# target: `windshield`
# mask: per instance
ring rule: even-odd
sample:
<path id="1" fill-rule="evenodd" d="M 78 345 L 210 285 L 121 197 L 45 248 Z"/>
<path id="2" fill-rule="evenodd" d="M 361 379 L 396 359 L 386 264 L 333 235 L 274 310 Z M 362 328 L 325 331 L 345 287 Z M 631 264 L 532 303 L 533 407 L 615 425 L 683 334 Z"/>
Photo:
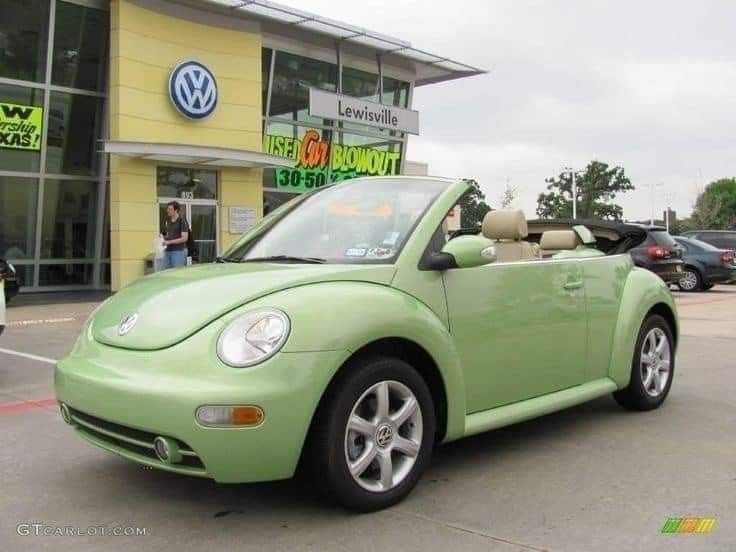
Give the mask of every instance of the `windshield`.
<path id="1" fill-rule="evenodd" d="M 394 261 L 419 220 L 438 195 L 447 188 L 450 182 L 426 179 L 371 178 L 346 181 L 297 198 L 270 215 L 257 227 L 264 229 L 248 234 L 223 255 L 224 260 L 235 262 L 265 260 L 340 263 L 390 263 Z"/>

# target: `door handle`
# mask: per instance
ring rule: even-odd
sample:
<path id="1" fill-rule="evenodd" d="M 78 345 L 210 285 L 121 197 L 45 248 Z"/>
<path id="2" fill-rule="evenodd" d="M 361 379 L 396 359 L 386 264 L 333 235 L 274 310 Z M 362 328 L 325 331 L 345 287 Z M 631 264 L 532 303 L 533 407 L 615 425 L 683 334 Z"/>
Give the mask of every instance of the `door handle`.
<path id="1" fill-rule="evenodd" d="M 571 281 L 573 282 L 568 282 L 563 285 L 564 290 L 572 290 L 581 288 L 583 286 L 583 282 L 581 281 Z"/>

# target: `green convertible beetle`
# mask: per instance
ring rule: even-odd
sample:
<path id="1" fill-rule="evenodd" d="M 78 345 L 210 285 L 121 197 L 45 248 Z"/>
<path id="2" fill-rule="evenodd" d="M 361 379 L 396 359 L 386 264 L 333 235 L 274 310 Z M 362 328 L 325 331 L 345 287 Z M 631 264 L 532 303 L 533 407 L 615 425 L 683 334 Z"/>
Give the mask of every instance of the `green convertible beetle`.
<path id="1" fill-rule="evenodd" d="M 251 482 L 292 477 L 300 461 L 308 461 L 331 496 L 352 509 L 373 510 L 394 504 L 409 493 L 428 464 L 434 445 L 532 418 L 611 393 L 624 407 L 641 410 L 656 408 L 665 400 L 673 380 L 678 324 L 674 300 L 663 282 L 650 272 L 635 268 L 628 254 L 605 253 L 595 248 L 595 236 L 584 227 L 545 231 L 537 243 L 527 241 L 527 224 L 521 211 L 501 210 L 488 213 L 478 234 L 447 238 L 445 219 L 469 188 L 463 181 L 417 177 L 357 178 L 298 197 L 269 214 L 214 263 L 163 272 L 138 280 L 111 297 L 91 315 L 71 353 L 57 364 L 55 383 L 62 416 L 85 440 L 134 461 L 177 473 L 208 477 L 220 482 Z"/>

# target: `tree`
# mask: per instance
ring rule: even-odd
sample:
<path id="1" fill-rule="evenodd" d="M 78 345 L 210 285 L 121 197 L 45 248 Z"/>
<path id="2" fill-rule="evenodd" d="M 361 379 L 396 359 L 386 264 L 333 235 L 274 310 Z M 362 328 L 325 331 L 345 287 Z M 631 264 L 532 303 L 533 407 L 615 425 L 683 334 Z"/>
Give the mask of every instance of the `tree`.
<path id="1" fill-rule="evenodd" d="M 470 190 L 463 196 L 459 202 L 461 209 L 461 216 L 462 226 L 468 228 L 480 226 L 486 213 L 491 210 L 490 206 L 485 202 L 485 195 L 477 182 L 473 179 L 465 179 L 463 180 L 471 186 Z"/>
<path id="2" fill-rule="evenodd" d="M 584 171 L 575 173 L 577 189 L 577 218 L 596 218 L 614 220 L 621 220 L 624 211 L 619 205 L 612 203 L 617 194 L 635 189 L 622 167 L 609 168 L 608 164 L 594 160 L 590 162 Z M 545 180 L 548 184 L 548 193 L 541 193 L 538 198 L 537 214 L 542 218 L 572 218 L 572 181 L 570 172 L 563 172 L 557 177 L 551 177 Z"/>
<path id="3" fill-rule="evenodd" d="M 687 225 L 693 229 L 730 229 L 736 226 L 736 178 L 723 178 L 710 183 L 698 196 L 694 208 Z"/>
<path id="4" fill-rule="evenodd" d="M 507 208 L 511 207 L 516 198 L 518 194 L 518 187 L 511 185 L 509 179 L 507 179 L 505 187 L 500 199 L 501 208 Z"/>

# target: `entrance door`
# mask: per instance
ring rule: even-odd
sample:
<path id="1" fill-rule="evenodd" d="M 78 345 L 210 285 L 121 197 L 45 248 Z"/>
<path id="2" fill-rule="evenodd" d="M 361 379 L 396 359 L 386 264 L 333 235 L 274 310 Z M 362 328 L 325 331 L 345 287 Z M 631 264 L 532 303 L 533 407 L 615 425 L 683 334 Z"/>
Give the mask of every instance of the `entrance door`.
<path id="1" fill-rule="evenodd" d="M 189 253 L 193 263 L 202 263 L 213 262 L 217 255 L 217 205 L 206 201 L 175 199 L 181 204 L 181 214 L 189 224 L 195 246 Z M 166 219 L 166 204 L 173 199 L 159 198 L 159 215 L 160 227 L 164 232 Z"/>
<path id="2" fill-rule="evenodd" d="M 159 218 L 162 228 L 165 223 L 166 202 L 177 200 L 182 207 L 181 214 L 189 224 L 194 242 L 194 249 L 188 253 L 193 263 L 213 262 L 217 256 L 218 214 L 218 171 L 174 166 L 158 166 L 157 171 L 157 190 L 159 198 Z"/>

